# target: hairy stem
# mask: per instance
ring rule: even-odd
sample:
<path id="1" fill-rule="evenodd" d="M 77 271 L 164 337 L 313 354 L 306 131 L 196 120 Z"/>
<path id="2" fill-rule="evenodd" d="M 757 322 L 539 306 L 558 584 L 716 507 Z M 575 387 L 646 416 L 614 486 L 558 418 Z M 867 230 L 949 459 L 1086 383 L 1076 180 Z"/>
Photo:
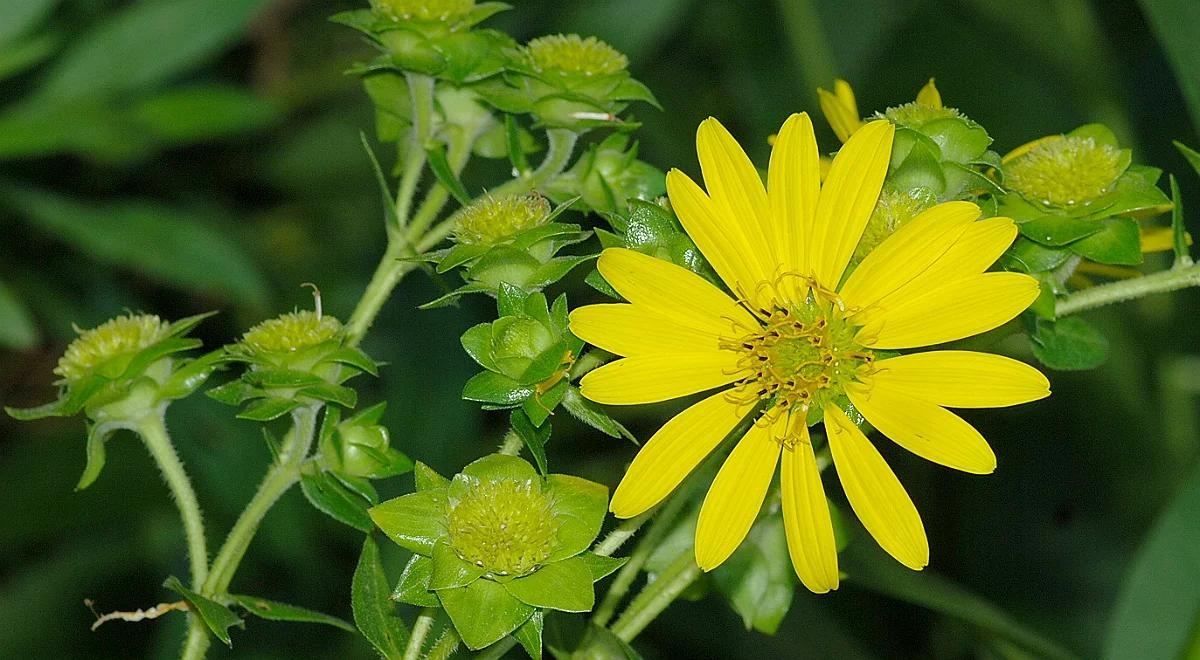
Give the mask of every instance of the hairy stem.
<path id="1" fill-rule="evenodd" d="M 635 534 L 640 527 L 653 517 L 657 510 L 652 510 L 631 518 L 624 520 L 601 541 L 594 546 L 592 552 L 600 556 L 610 556 L 615 552 L 630 538 Z"/>
<path id="2" fill-rule="evenodd" d="M 396 219 L 400 226 L 407 225 L 414 195 L 423 171 L 426 157 L 425 146 L 431 134 L 434 104 L 434 79 L 430 76 L 406 72 L 405 76 L 409 91 L 412 108 L 412 124 L 406 149 L 395 207 Z"/>
<path id="3" fill-rule="evenodd" d="M 494 644 L 481 651 L 475 660 L 497 660 L 505 655 L 505 653 L 516 645 L 515 639 L 510 635 L 498 641 Z"/>
<path id="4" fill-rule="evenodd" d="M 205 657 L 211 642 L 211 638 L 207 626 L 196 613 L 188 612 L 188 629 L 180 658 L 186 660 L 198 660 Z"/>
<path id="5" fill-rule="evenodd" d="M 403 656 L 403 660 L 418 660 L 426 638 L 433 625 L 436 614 L 436 609 L 431 607 L 427 607 L 422 609 L 412 627 L 408 643 Z"/>
<path id="6" fill-rule="evenodd" d="M 658 518 L 635 548 L 629 559 L 617 574 L 600 604 L 595 610 L 591 620 L 599 626 L 606 626 L 652 553 L 670 530 L 677 516 L 688 499 L 689 488 L 679 491 L 664 504 L 626 522 L 632 522 L 642 518 L 639 524 L 652 517 Z"/>
<path id="7" fill-rule="evenodd" d="M 194 489 L 174 448 L 165 425 L 165 405 L 141 418 L 136 424 L 136 430 L 143 440 L 162 473 L 178 507 L 185 533 L 193 587 L 199 587 L 208 577 L 208 556 L 202 515 Z"/>
<path id="8" fill-rule="evenodd" d="M 693 550 L 689 547 L 685 550 L 651 583 L 636 597 L 629 607 L 611 627 L 612 633 L 625 642 L 630 642 L 659 614 L 685 590 L 700 577 L 701 571 L 695 562 Z"/>
<path id="9" fill-rule="evenodd" d="M 496 195 L 519 194 L 538 188 L 560 174 L 566 167 L 572 157 L 578 136 L 575 132 L 565 129 L 553 128 L 547 130 L 547 152 L 543 160 L 535 170 L 511 180 L 492 190 L 491 194 Z"/>
<path id="10" fill-rule="evenodd" d="M 445 629 L 443 633 L 430 649 L 424 660 L 446 660 L 452 656 L 457 650 L 460 644 L 461 639 L 456 630 L 451 625 Z"/>
<path id="11" fill-rule="evenodd" d="M 525 442 L 516 431 L 510 429 L 506 434 L 502 445 L 498 448 L 497 453 L 514 456 L 518 456 Z"/>
<path id="12" fill-rule="evenodd" d="M 1056 304 L 1056 315 L 1060 317 L 1111 304 L 1144 297 L 1152 294 L 1167 292 L 1200 285 L 1200 265 L 1185 266 L 1131 279 L 1112 282 L 1075 292 L 1059 299 Z"/>

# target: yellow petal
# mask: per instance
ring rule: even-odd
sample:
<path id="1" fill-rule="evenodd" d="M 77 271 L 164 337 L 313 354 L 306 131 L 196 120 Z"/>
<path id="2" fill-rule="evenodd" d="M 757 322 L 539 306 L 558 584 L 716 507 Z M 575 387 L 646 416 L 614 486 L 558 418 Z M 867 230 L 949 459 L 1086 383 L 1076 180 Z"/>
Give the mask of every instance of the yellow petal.
<path id="1" fill-rule="evenodd" d="M 909 451 L 930 461 L 969 473 L 986 474 L 995 471 L 996 459 L 991 448 L 977 430 L 960 417 L 940 406 L 888 388 L 882 383 L 873 383 L 874 387 L 854 386 L 845 388 L 848 398 L 871 425 L 892 440 Z"/>
<path id="2" fill-rule="evenodd" d="M 1174 244 L 1174 232 L 1172 227 L 1160 226 L 1154 227 L 1142 227 L 1140 230 L 1140 248 L 1142 253 L 1148 253 L 1173 250 Z M 1192 238 L 1189 234 L 1185 236 L 1187 246 L 1192 244 Z"/>
<path id="3" fill-rule="evenodd" d="M 990 408 L 1016 405 L 1044 398 L 1050 394 L 1049 381 L 1040 371 L 1022 362 L 1003 356 L 978 352 L 950 350 L 908 354 L 876 362 L 869 382 L 891 391 L 922 399 L 941 406 L 956 408 Z"/>
<path id="4" fill-rule="evenodd" d="M 580 381 L 581 393 L 590 400 L 603 404 L 626 405 L 661 402 L 725 385 L 740 378 L 736 363 L 739 356 L 734 352 L 714 349 L 710 352 L 645 355 L 623 358 L 600 367 L 590 372 Z"/>
<path id="5" fill-rule="evenodd" d="M 942 108 L 943 104 L 941 96 L 936 86 L 933 78 L 930 78 L 926 85 L 921 88 L 916 97 L 916 103 L 937 108 Z"/>
<path id="6" fill-rule="evenodd" d="M 674 490 L 685 477 L 712 451 L 739 422 L 736 404 L 730 402 L 726 393 L 717 393 L 691 406 L 667 422 L 640 450 L 613 494 L 610 509 L 616 517 L 627 518 L 641 514 L 657 504 Z"/>
<path id="7" fill-rule="evenodd" d="M 772 230 L 771 235 L 782 272 L 807 274 L 808 264 L 803 261 L 802 238 L 810 233 L 820 192 L 820 160 L 811 120 L 806 112 L 790 115 L 780 130 L 779 136 L 772 151 L 768 174 L 768 195 L 771 208 Z M 790 288 L 797 299 L 804 299 L 798 289 L 794 286 Z"/>
<path id="8" fill-rule="evenodd" d="M 711 571 L 724 562 L 741 544 L 760 510 L 775 471 L 781 449 L 780 435 L 786 426 L 786 415 L 780 415 L 776 424 L 768 425 L 761 420 L 740 440 L 722 466 L 711 486 L 702 505 L 696 529 L 695 552 L 697 565 L 704 571 Z"/>
<path id="9" fill-rule="evenodd" d="M 840 79 L 834 82 L 834 93 L 818 88 L 818 101 L 823 114 L 839 139 L 844 143 L 862 124 L 851 85 Z"/>
<path id="10" fill-rule="evenodd" d="M 929 553 L 928 543 L 919 514 L 905 490 L 884 460 L 859 429 L 835 405 L 826 405 L 824 422 L 833 459 L 839 479 L 853 510 L 866 529 L 883 549 L 903 564 L 916 571 L 928 565 Z"/>
<path id="11" fill-rule="evenodd" d="M 796 573 L 806 587 L 814 593 L 825 593 L 839 587 L 839 578 L 836 546 L 828 502 L 825 496 L 806 425 L 800 423 L 801 434 L 783 454 L 781 473 L 782 514 L 790 557 Z"/>
<path id="12" fill-rule="evenodd" d="M 572 333 L 587 342 L 605 350 L 623 356 L 648 355 L 666 353 L 702 352 L 718 348 L 719 336 L 716 332 L 683 325 L 636 305 L 628 304 L 597 304 L 578 308 L 570 313 L 570 329 Z"/>
<path id="13" fill-rule="evenodd" d="M 666 261 L 623 248 L 608 248 L 601 254 L 597 266 L 604 278 L 625 298 L 634 304 L 688 327 L 714 333 L 729 333 L 735 323 L 740 325 L 740 335 L 748 328 L 760 327 L 757 320 L 742 307 L 709 282 L 689 270 Z"/>
<path id="14" fill-rule="evenodd" d="M 821 189 L 811 236 L 807 237 L 809 264 L 818 282 L 827 289 L 835 289 L 871 215 L 879 195 L 889 162 L 894 131 L 893 125 L 884 119 L 867 123 L 851 137 L 837 154 Z"/>
<path id="15" fill-rule="evenodd" d="M 994 272 L 971 276 L 943 284 L 896 306 L 881 312 L 859 331 L 857 339 L 863 345 L 878 349 L 896 349 L 929 346 L 972 336 L 992 329 L 1014 318 L 1028 307 L 1039 295 L 1039 286 L 1034 278 L 1020 273 Z"/>
<path id="16" fill-rule="evenodd" d="M 696 183 L 683 172 L 673 169 L 666 175 L 666 186 L 671 203 L 683 227 L 716 272 L 735 295 L 745 297 L 754 294 L 758 283 L 764 279 L 753 251 L 753 242 L 747 236 L 742 225 L 744 219 L 726 216 Z"/>
<path id="17" fill-rule="evenodd" d="M 709 117 L 699 125 L 697 133 L 697 152 L 708 194 L 720 217 L 727 218 L 727 224 L 737 224 L 744 234 L 751 252 L 741 257 L 746 260 L 757 260 L 760 265 L 760 274 L 769 272 L 778 262 L 769 232 L 772 228 L 768 198 L 758 171 L 735 139 L 717 119 Z"/>
<path id="18" fill-rule="evenodd" d="M 953 201 L 937 205 L 921 213 L 901 227 L 867 255 L 847 280 L 839 293 L 849 307 L 866 308 L 913 280 L 943 256 L 981 213 L 973 202 Z"/>

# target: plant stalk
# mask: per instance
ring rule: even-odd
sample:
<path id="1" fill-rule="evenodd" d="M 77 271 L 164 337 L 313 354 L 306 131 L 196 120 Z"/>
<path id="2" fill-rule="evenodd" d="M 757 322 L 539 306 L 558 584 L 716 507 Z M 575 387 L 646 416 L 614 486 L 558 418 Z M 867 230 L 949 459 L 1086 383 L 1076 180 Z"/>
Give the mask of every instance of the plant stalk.
<path id="1" fill-rule="evenodd" d="M 412 108 L 412 125 L 403 165 L 395 207 L 396 221 L 402 227 L 408 223 L 412 202 L 423 171 L 426 158 L 425 145 L 431 135 L 434 104 L 434 79 L 430 76 L 406 72 L 405 76 L 409 91 Z"/>
<path id="2" fill-rule="evenodd" d="M 420 656 L 425 640 L 433 625 L 436 614 L 436 608 L 427 607 L 422 609 L 412 627 L 408 643 L 403 656 L 403 660 L 417 660 Z"/>
<path id="3" fill-rule="evenodd" d="M 1127 280 L 1111 282 L 1075 292 L 1059 299 L 1056 304 L 1055 311 L 1057 316 L 1061 317 L 1111 304 L 1144 297 L 1153 294 L 1167 292 L 1200 285 L 1200 265 L 1192 265 L 1180 268 L 1175 268 Z"/>
<path id="4" fill-rule="evenodd" d="M 186 538 L 193 588 L 199 587 L 208 577 L 208 559 L 202 514 L 194 489 L 174 448 L 165 425 L 165 406 L 160 406 L 157 410 L 150 412 L 137 421 L 136 430 L 143 440 L 158 466 L 174 498 L 182 520 Z"/>
<path id="5" fill-rule="evenodd" d="M 629 607 L 610 628 L 613 634 L 627 643 L 633 640 L 647 625 L 684 591 L 701 576 L 701 570 L 695 562 L 693 549 L 689 547 L 684 551 L 651 583 L 636 597 Z"/>

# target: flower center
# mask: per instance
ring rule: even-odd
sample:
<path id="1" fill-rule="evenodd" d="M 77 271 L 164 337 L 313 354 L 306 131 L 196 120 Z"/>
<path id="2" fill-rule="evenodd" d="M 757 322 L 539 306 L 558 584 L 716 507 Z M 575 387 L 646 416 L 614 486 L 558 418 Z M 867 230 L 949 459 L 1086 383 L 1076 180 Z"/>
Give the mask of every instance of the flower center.
<path id="1" fill-rule="evenodd" d="M 1103 195 L 1121 174 L 1121 151 L 1109 145 L 1097 143 L 1092 137 L 1068 136 L 1040 144 L 1004 167 L 1005 184 L 1025 197 L 1048 206 L 1067 207 L 1090 202 Z"/>
<path id="2" fill-rule="evenodd" d="M 342 329 L 342 325 L 336 318 L 326 315 L 318 316 L 314 311 L 304 310 L 282 315 L 256 325 L 244 334 L 242 342 L 255 350 L 273 352 L 292 352 L 333 339 Z"/>
<path id="3" fill-rule="evenodd" d="M 536 192 L 522 195 L 511 195 L 495 197 L 487 194 L 458 213 L 455 225 L 454 236 L 456 242 L 468 244 L 492 245 L 545 223 L 551 212 L 549 202 Z"/>
<path id="4" fill-rule="evenodd" d="M 54 371 L 68 382 L 75 382 L 87 376 L 98 366 L 116 357 L 134 354 L 167 337 L 170 326 L 155 315 L 123 315 L 108 321 L 93 329 L 79 332 L 80 336 L 69 345 Z"/>
<path id="5" fill-rule="evenodd" d="M 469 491 L 465 498 L 453 505 L 449 514 L 448 528 L 450 545 L 462 559 L 501 576 L 527 574 L 539 566 L 551 555 L 557 536 L 558 524 L 553 515 L 551 501 L 533 481 L 506 480 L 481 482 Z"/>
<path id="6" fill-rule="evenodd" d="M 895 124 L 919 128 L 929 121 L 940 119 L 961 117 L 962 115 L 957 109 L 946 107 L 939 107 L 916 102 L 912 102 L 889 108 L 884 111 L 883 116 Z"/>
<path id="7" fill-rule="evenodd" d="M 833 398 L 842 393 L 845 384 L 856 380 L 859 369 L 873 362 L 874 354 L 855 342 L 856 327 L 844 318 L 836 304 L 816 303 L 811 300 L 791 309 L 777 308 L 762 320 L 762 327 L 735 339 L 722 339 L 720 347 L 741 353 L 737 367 L 746 374 L 736 383 L 746 389 L 736 403 L 752 405 L 760 401 L 772 401 L 774 410 L 785 411 L 797 409 L 803 414 L 814 408 L 820 409 Z"/>
<path id="8" fill-rule="evenodd" d="M 545 36 L 531 40 L 526 47 L 527 56 L 531 64 L 539 71 L 556 71 L 562 73 L 588 76 L 614 74 L 625 69 L 628 65 L 628 58 L 605 42 L 593 36 L 583 38 L 576 34 Z"/>
<path id="9" fill-rule="evenodd" d="M 475 4 L 474 0 L 372 0 L 372 4 L 377 11 L 396 21 L 404 20 L 435 21 L 451 22 L 459 19 L 471 12 Z"/>

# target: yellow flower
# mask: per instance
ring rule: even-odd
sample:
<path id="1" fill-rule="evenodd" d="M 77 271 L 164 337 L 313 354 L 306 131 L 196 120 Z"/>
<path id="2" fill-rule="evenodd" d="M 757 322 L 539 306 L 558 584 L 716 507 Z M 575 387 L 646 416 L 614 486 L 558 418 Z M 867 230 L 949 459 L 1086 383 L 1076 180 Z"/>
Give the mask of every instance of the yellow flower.
<path id="1" fill-rule="evenodd" d="M 972 473 L 989 473 L 995 468 L 995 455 L 976 429 L 944 407 L 972 408 L 1014 405 L 1048 396 L 1048 382 L 1039 371 L 1007 357 L 964 351 L 930 351 L 897 356 L 891 351 L 939 344 L 987 331 L 1015 317 L 1039 295 L 1037 282 L 1025 274 L 985 271 L 1015 239 L 1016 227 L 1010 218 L 978 219 L 979 208 L 961 201 L 943 203 L 918 214 L 878 246 L 841 282 L 878 197 L 888 165 L 894 128 L 888 121 L 873 121 L 858 129 L 837 155 L 823 184 L 818 180 L 819 156 L 809 116 L 797 113 L 787 120 L 773 149 L 765 188 L 745 152 L 715 118 L 704 121 L 698 130 L 697 145 L 707 193 L 678 169 L 667 174 L 668 194 L 682 224 L 736 299 L 684 268 L 627 249 L 607 249 L 598 260 L 599 272 L 629 303 L 584 306 L 571 314 L 570 329 L 585 341 L 624 357 L 590 372 L 581 383 L 584 396 L 604 404 L 646 404 L 723 387 L 670 420 L 642 448 L 612 497 L 611 512 L 622 518 L 638 515 L 662 501 L 749 413 L 759 415 L 720 469 L 703 503 L 696 533 L 696 562 L 710 571 L 727 559 L 748 533 L 780 462 L 782 510 L 791 558 L 798 576 L 811 591 L 824 592 L 839 586 L 832 524 L 807 424 L 823 420 L 835 468 L 853 510 L 879 544 L 902 563 L 916 570 L 928 564 L 928 545 L 919 514 L 896 477 L 845 410 L 847 401 L 877 429 L 908 450 L 934 462 Z"/>
<path id="2" fill-rule="evenodd" d="M 845 80 L 836 79 L 833 92 L 818 87 L 818 101 L 823 114 L 837 136 L 843 143 L 863 125 L 853 90 Z M 914 102 L 888 110 L 888 118 L 906 124 L 906 119 L 917 118 L 928 119 L 933 117 L 958 116 L 958 112 L 945 107 L 932 77 L 918 93 Z"/>

